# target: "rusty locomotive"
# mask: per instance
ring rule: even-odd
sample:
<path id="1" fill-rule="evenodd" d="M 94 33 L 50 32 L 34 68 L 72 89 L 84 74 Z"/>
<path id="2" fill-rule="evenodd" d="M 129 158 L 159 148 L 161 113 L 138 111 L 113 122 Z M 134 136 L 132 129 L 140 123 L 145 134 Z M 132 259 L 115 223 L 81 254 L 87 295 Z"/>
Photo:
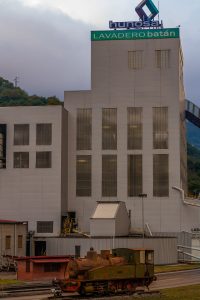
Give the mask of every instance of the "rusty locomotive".
<path id="1" fill-rule="evenodd" d="M 62 292 L 77 292 L 81 295 L 90 294 L 109 294 L 121 292 L 133 293 L 137 287 L 149 287 L 153 280 L 157 280 L 154 274 L 154 251 L 145 249 L 133 249 L 120 248 L 112 250 L 111 254 L 109 250 L 102 250 L 100 255 L 92 249 L 88 252 L 85 258 L 74 259 L 69 262 L 66 268 L 64 278 L 60 280 L 54 280 L 53 284 L 59 286 Z"/>

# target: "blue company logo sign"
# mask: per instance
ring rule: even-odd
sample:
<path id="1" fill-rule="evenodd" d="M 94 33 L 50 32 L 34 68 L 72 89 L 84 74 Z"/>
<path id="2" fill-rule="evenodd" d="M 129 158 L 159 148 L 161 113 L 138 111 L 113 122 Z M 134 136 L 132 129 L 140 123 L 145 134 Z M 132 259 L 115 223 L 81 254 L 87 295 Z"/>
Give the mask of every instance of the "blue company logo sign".
<path id="1" fill-rule="evenodd" d="M 158 29 L 159 28 L 163 28 L 163 23 L 158 20 L 154 20 L 155 16 L 157 16 L 159 12 L 157 8 L 152 1 L 153 0 L 142 0 L 135 10 L 137 13 L 140 19 L 139 21 L 133 21 L 117 22 L 109 21 L 109 28 L 114 29 L 135 29 L 150 28 L 154 28 Z M 150 13 L 150 15 L 146 15 L 148 14 L 144 11 L 144 7 L 145 5 L 148 9 Z"/>
<path id="2" fill-rule="evenodd" d="M 135 10 L 138 15 L 140 19 L 140 20 L 147 21 L 153 20 L 156 16 L 157 14 L 158 16 L 159 12 L 157 8 L 152 1 L 153 0 L 144 0 L 142 1 L 141 1 L 139 5 L 135 8 Z M 146 6 L 150 12 L 150 14 L 148 17 L 147 15 L 143 8 L 145 6 Z"/>

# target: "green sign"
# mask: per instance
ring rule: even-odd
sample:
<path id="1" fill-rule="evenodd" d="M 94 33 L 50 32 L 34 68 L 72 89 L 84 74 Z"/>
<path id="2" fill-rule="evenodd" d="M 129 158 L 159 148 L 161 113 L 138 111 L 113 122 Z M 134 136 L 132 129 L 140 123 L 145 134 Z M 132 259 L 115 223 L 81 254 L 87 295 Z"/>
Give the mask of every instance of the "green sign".
<path id="1" fill-rule="evenodd" d="M 138 30 L 140 29 L 132 30 L 120 30 L 100 31 L 92 31 L 91 34 L 91 40 L 94 41 L 118 40 L 132 40 L 153 39 L 158 39 L 175 38 L 179 38 L 179 28 L 168 28 L 164 29 L 148 29 Z"/>

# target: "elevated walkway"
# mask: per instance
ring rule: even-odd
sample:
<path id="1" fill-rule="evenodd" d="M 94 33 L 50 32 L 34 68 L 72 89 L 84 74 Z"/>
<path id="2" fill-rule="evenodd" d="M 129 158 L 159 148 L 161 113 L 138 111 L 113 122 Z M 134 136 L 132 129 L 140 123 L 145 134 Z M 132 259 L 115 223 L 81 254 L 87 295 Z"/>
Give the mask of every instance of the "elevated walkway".
<path id="1" fill-rule="evenodd" d="M 186 119 L 192 123 L 199 128 L 200 128 L 200 108 L 196 105 L 190 101 L 189 100 L 185 100 L 185 115 Z"/>

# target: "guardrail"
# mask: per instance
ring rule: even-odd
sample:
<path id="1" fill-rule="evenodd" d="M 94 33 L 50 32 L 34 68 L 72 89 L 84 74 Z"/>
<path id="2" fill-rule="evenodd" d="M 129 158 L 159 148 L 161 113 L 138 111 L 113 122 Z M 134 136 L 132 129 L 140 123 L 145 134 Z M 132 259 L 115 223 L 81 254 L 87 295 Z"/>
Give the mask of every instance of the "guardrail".
<path id="1" fill-rule="evenodd" d="M 183 249 L 189 249 L 191 250 L 200 251 L 200 248 L 186 246 L 180 245 L 177 246 L 178 250 L 177 248 L 178 253 L 185 255 L 191 258 L 194 258 L 200 261 L 200 256 L 197 256 L 190 253 L 184 251 Z M 179 249 L 180 248 L 182 249 Z"/>

